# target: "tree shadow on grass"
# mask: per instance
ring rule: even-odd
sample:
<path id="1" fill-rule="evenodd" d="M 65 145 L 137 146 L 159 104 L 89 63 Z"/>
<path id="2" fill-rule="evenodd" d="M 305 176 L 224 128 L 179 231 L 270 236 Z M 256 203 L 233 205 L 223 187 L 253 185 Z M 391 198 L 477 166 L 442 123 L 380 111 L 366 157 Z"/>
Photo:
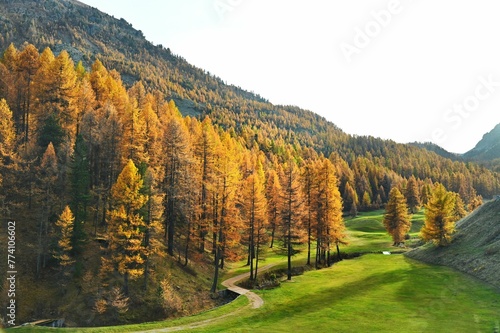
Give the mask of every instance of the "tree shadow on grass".
<path id="1" fill-rule="evenodd" d="M 314 293 L 297 298 L 285 299 L 274 305 L 276 308 L 268 312 L 258 314 L 259 320 L 265 321 L 271 318 L 274 320 L 286 319 L 296 315 L 305 316 L 320 311 L 324 307 L 328 307 L 332 308 L 336 305 L 348 299 L 354 299 L 358 296 L 368 293 L 381 285 L 384 285 L 401 282 L 401 275 L 406 271 L 403 269 L 397 269 L 386 272 L 373 274 L 361 279 L 347 283 L 344 283 L 337 286 L 314 291 Z M 335 274 L 332 274 L 330 278 L 335 279 Z M 295 288 L 302 288 L 298 284 Z"/>

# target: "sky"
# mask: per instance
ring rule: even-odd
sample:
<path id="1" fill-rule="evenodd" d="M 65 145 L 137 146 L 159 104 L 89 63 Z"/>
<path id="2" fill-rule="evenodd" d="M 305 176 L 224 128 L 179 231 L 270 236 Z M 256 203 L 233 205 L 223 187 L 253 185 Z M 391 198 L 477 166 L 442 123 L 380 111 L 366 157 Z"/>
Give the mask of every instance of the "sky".
<path id="1" fill-rule="evenodd" d="M 81 0 L 117 18 L 124 18 L 156 45 L 161 44 L 194 65 L 219 77 L 228 83 L 259 94 L 274 104 L 295 105 L 322 115 L 349 134 L 370 135 L 402 143 L 415 142 L 433 142 L 451 152 L 463 153 L 473 148 L 483 135 L 500 123 L 500 22 L 498 15 L 500 4 L 494 0 L 272 0 Z"/>

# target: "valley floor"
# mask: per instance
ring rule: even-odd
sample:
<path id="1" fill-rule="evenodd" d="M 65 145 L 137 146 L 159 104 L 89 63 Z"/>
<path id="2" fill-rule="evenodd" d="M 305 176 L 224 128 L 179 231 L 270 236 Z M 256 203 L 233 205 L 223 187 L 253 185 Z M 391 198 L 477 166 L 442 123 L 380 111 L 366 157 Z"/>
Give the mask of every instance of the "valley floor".
<path id="1" fill-rule="evenodd" d="M 362 215 L 355 219 L 346 221 L 349 230 L 351 245 L 344 250 L 355 252 L 374 252 L 349 260 L 345 260 L 325 269 L 307 272 L 274 289 L 255 291 L 265 301 L 262 306 L 254 309 L 246 298 L 240 297 L 228 305 L 194 316 L 166 322 L 104 328 L 80 329 L 66 329 L 61 332 L 166 332 L 175 331 L 204 332 L 288 332 L 292 329 L 298 332 L 425 332 L 498 332 L 500 328 L 500 293 L 492 287 L 458 271 L 441 266 L 430 265 L 408 258 L 401 254 L 382 255 L 382 251 L 392 250 L 390 239 L 381 228 L 381 211 Z M 234 265 L 233 276 L 242 273 L 243 265 Z M 279 261 L 277 257 L 270 256 L 262 266 Z M 295 265 L 304 264 L 304 252 L 295 261 Z M 422 217 L 417 215 L 414 222 L 419 225 Z M 15 332 L 36 332 L 29 329 L 22 329 Z"/>

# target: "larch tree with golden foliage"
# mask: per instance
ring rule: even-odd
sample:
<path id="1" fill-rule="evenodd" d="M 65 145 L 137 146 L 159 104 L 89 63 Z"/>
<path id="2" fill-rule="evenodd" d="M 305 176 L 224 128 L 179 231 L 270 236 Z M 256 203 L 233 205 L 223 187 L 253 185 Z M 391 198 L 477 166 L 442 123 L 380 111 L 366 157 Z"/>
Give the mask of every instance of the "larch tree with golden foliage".
<path id="1" fill-rule="evenodd" d="M 61 266 L 65 269 L 76 261 L 72 257 L 71 252 L 73 249 L 72 242 L 74 222 L 75 219 L 71 210 L 69 206 L 65 206 L 64 211 L 60 214 L 58 219 L 55 224 L 58 228 L 58 233 L 57 248 L 53 255 L 59 262 L 60 266 Z"/>
<path id="2" fill-rule="evenodd" d="M 165 149 L 164 152 L 164 182 L 165 200 L 164 204 L 165 222 L 165 228 L 168 254 L 174 256 L 174 245 L 178 222 L 183 221 L 188 213 L 184 210 L 190 208 L 183 204 L 187 199 L 185 195 L 188 187 L 194 185 L 188 183 L 188 176 L 185 171 L 192 162 L 192 158 L 190 153 L 189 134 L 187 129 L 179 115 L 174 115 L 165 123 L 164 142 Z"/>
<path id="3" fill-rule="evenodd" d="M 397 246 L 405 241 L 405 236 L 411 228 L 411 221 L 408 212 L 408 206 L 405 198 L 398 188 L 395 187 L 391 189 L 389 196 L 389 200 L 386 206 L 386 211 L 384 217 L 383 223 L 387 231 L 391 236 L 393 240 L 393 245 Z"/>
<path id="4" fill-rule="evenodd" d="M 38 187 L 40 195 L 39 198 L 39 205 L 40 213 L 39 218 L 37 259 L 36 272 L 38 278 L 42 268 L 45 268 L 46 264 L 49 245 L 50 222 L 50 217 L 54 214 L 59 196 L 57 185 L 60 167 L 58 161 L 54 147 L 50 142 L 44 153 L 37 173 L 39 185 Z"/>
<path id="5" fill-rule="evenodd" d="M 419 187 L 416 178 L 412 175 L 409 179 L 407 184 L 406 193 L 406 199 L 409 210 L 412 214 L 416 213 L 420 207 L 421 206 L 420 193 Z"/>
<path id="6" fill-rule="evenodd" d="M 198 222 L 199 252 L 202 253 L 205 251 L 205 242 L 211 222 L 213 209 L 212 209 L 210 200 L 211 192 L 210 185 L 214 183 L 215 173 L 215 166 L 214 168 L 217 147 L 220 143 L 220 139 L 218 134 L 215 130 L 210 118 L 206 117 L 200 124 L 200 129 L 197 134 L 194 145 L 194 154 L 198 162 L 200 169 L 201 178 L 199 194 L 199 202 L 200 210 Z"/>
<path id="7" fill-rule="evenodd" d="M 249 171 L 249 175 L 243 182 L 241 194 L 241 213 L 243 221 L 247 227 L 249 244 L 248 245 L 248 256 L 250 267 L 250 281 L 257 279 L 260 246 L 264 236 L 264 229 L 267 224 L 267 200 L 265 196 L 264 179 L 264 173 L 261 162 L 257 161 Z"/>
<path id="8" fill-rule="evenodd" d="M 439 246 L 447 246 L 451 241 L 451 236 L 454 231 L 457 218 L 455 214 L 455 197 L 452 192 L 448 192 L 442 184 L 437 183 L 433 189 L 431 198 L 426 206 L 425 219 L 425 223 L 421 230 L 421 237 L 426 241 L 432 241 Z"/>
<path id="9" fill-rule="evenodd" d="M 296 241 L 300 237 L 299 234 L 300 223 L 303 215 L 302 200 L 302 193 L 299 182 L 300 178 L 299 170 L 294 160 L 290 159 L 284 166 L 284 172 L 282 182 L 282 199 L 281 218 L 287 255 L 287 279 L 291 281 L 292 273 L 292 265 L 291 260 L 294 253 L 293 248 L 293 241 Z"/>
<path id="10" fill-rule="evenodd" d="M 334 166 L 329 159 L 323 158 L 317 161 L 315 166 L 316 198 L 314 201 L 316 208 L 316 239 L 317 243 L 316 260 L 316 267 L 322 262 L 329 266 L 331 262 L 331 247 L 335 244 L 339 261 L 340 259 L 340 253 L 339 244 L 346 244 L 345 226 L 343 221 L 342 212 L 342 199 L 337 184 L 337 179 Z"/>
<path id="11" fill-rule="evenodd" d="M 11 160 L 14 150 L 15 140 L 16 138 L 12 112 L 7 104 L 6 99 L 0 99 L 0 186 L 2 183 L 2 179 L 5 173 L 4 167 L 8 164 L 5 160 Z"/>
<path id="12" fill-rule="evenodd" d="M 315 177 L 315 161 L 310 160 L 307 161 L 302 169 L 302 184 L 304 197 L 305 207 L 305 219 L 304 223 L 307 230 L 307 260 L 306 265 L 310 265 L 312 239 L 314 226 L 317 225 L 317 220 L 315 212 L 314 206 L 318 206 L 316 201 L 317 197 L 316 193 L 317 187 L 317 183 Z"/>
<path id="13" fill-rule="evenodd" d="M 225 259 L 229 256 L 231 251 L 240 241 L 240 231 L 242 227 L 240 218 L 236 208 L 236 193 L 241 178 L 241 174 L 239 169 L 241 154 L 239 145 L 232 139 L 228 133 L 224 133 L 221 138 L 221 143 L 217 147 L 215 152 L 216 156 L 214 165 L 216 182 L 212 184 L 213 188 L 211 190 L 213 197 L 213 231 L 216 243 L 216 250 L 214 256 L 214 277 L 211 292 L 215 292 L 217 287 L 219 274 L 219 268 L 223 268 Z"/>
<path id="14" fill-rule="evenodd" d="M 143 180 L 132 160 L 130 159 L 119 175 L 111 191 L 113 208 L 109 216 L 109 248 L 114 266 L 124 278 L 124 292 L 128 294 L 129 279 L 133 280 L 143 275 L 145 258 L 147 251 L 143 244 L 144 235 L 143 230 L 147 227 L 143 218 L 139 212 L 146 203 L 148 199 L 147 195 L 142 194 Z"/>
<path id="15" fill-rule="evenodd" d="M 270 231 L 270 238 L 271 238 L 269 247 L 273 248 L 277 226 L 279 222 L 281 202 L 281 186 L 279 178 L 277 171 L 273 169 L 269 169 L 267 173 L 266 191 L 267 205 L 267 217 L 269 225 Z"/>
<path id="16" fill-rule="evenodd" d="M 22 124 L 21 128 L 24 133 L 24 141 L 28 143 L 30 128 L 30 124 L 34 121 L 30 119 L 33 99 L 33 81 L 36 73 L 40 65 L 39 58 L 39 53 L 35 46 L 31 44 L 29 44 L 19 53 L 17 70 L 18 76 L 17 86 L 18 92 L 17 97 L 21 113 L 22 120 Z"/>

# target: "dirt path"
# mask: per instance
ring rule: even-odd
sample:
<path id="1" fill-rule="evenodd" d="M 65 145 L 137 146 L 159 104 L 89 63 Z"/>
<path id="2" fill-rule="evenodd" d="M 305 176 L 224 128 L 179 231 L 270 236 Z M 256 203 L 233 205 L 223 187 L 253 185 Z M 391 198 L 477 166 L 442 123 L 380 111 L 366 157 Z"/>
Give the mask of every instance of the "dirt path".
<path id="1" fill-rule="evenodd" d="M 249 273 L 247 272 L 225 280 L 221 284 L 228 289 L 240 295 L 243 295 L 247 297 L 251 303 L 253 309 L 259 308 L 264 304 L 264 300 L 259 296 L 253 292 L 247 289 L 235 285 L 242 280 L 248 277 Z M 199 321 L 184 325 L 143 331 L 136 331 L 136 333 L 158 333 L 173 332 L 198 328 L 205 326 L 211 323 L 216 322 L 223 319 L 234 315 L 240 312 L 243 308 L 239 308 L 231 312 L 217 317 Z M 277 264 L 270 264 L 260 268 L 258 272 L 263 272 L 271 268 Z"/>

